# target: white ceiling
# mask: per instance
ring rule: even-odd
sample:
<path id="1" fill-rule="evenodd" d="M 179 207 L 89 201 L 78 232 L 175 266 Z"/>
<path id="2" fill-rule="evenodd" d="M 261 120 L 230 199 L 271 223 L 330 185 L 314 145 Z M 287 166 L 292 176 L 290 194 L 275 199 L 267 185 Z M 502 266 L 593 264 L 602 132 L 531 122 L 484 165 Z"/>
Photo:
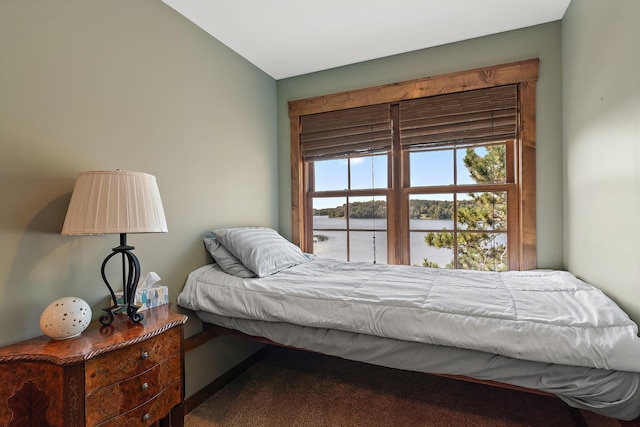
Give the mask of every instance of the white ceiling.
<path id="1" fill-rule="evenodd" d="M 562 19 L 571 0 L 306 0 L 161 0 L 217 39 L 274 78 L 281 79 L 350 64 L 544 23 Z"/>

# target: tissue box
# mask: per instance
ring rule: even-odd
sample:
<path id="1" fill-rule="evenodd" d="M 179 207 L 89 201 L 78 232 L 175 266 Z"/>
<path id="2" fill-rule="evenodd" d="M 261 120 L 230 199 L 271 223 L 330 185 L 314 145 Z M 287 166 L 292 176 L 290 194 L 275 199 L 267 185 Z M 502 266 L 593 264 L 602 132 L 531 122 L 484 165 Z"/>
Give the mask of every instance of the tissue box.
<path id="1" fill-rule="evenodd" d="M 142 308 L 138 309 L 140 311 L 166 304 L 168 304 L 169 300 L 168 287 L 159 285 L 153 285 L 143 288 L 137 288 L 135 296 L 134 303 Z M 124 299 L 123 292 L 116 292 L 117 304 L 124 304 Z"/>

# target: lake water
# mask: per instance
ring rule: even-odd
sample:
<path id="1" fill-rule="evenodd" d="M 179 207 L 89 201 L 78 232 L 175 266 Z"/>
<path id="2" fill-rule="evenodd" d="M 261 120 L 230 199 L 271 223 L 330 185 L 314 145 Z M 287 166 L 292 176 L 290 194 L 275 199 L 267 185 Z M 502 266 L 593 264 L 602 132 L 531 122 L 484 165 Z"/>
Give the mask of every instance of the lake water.
<path id="1" fill-rule="evenodd" d="M 383 264 L 387 262 L 387 232 L 361 231 L 356 230 L 386 230 L 386 219 L 350 219 L 350 226 L 351 241 L 350 242 L 351 261 L 373 262 L 375 257 L 377 263 Z M 410 247 L 410 264 L 422 265 L 425 257 L 442 267 L 453 261 L 453 251 L 449 249 L 439 249 L 429 246 L 425 243 L 424 238 L 428 231 L 439 231 L 445 228 L 449 230 L 453 228 L 453 220 L 438 220 L 414 219 L 409 221 L 412 230 L 419 229 L 410 233 L 411 242 Z M 347 260 L 347 233 L 343 231 L 330 231 L 325 229 L 346 230 L 346 218 L 330 218 L 326 216 L 314 216 L 314 236 L 326 236 L 326 240 L 316 239 L 313 252 L 319 256 L 343 260 Z"/>

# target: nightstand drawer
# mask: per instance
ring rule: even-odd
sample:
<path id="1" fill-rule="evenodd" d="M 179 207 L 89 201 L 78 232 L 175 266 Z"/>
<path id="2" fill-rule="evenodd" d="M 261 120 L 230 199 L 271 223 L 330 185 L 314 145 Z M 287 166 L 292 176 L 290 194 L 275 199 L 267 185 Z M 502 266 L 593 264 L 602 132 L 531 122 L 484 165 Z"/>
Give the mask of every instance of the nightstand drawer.
<path id="1" fill-rule="evenodd" d="M 124 348 L 101 355 L 87 361 L 85 371 L 85 390 L 88 395 L 99 388 L 122 381 L 149 369 L 172 355 L 180 353 L 180 328 L 172 328 L 164 333 Z"/>
<path id="2" fill-rule="evenodd" d="M 176 354 L 148 370 L 127 380 L 100 388 L 86 396 L 86 415 L 87 425 L 93 425 L 126 412 L 148 401 L 172 383 L 181 379 L 181 362 L 180 355 Z"/>
<path id="3" fill-rule="evenodd" d="M 147 426 L 151 425 L 169 414 L 171 409 L 182 402 L 182 398 L 181 381 L 179 380 L 171 384 L 158 395 L 147 402 L 123 414 L 116 417 L 95 425 L 95 427 L 118 427 Z"/>

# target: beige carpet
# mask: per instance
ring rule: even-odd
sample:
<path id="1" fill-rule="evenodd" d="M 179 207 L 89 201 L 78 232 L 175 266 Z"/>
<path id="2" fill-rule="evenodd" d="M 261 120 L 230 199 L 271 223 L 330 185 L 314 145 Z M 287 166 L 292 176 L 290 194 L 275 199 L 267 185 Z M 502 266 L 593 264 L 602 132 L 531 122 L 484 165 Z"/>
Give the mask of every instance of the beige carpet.
<path id="1" fill-rule="evenodd" d="M 187 415 L 185 421 L 186 427 L 287 426 L 500 426 L 510 427 L 521 426 L 567 427 L 583 425 L 581 417 L 558 399 L 411 372 L 379 367 L 301 351 L 279 348 L 269 354 Z"/>

